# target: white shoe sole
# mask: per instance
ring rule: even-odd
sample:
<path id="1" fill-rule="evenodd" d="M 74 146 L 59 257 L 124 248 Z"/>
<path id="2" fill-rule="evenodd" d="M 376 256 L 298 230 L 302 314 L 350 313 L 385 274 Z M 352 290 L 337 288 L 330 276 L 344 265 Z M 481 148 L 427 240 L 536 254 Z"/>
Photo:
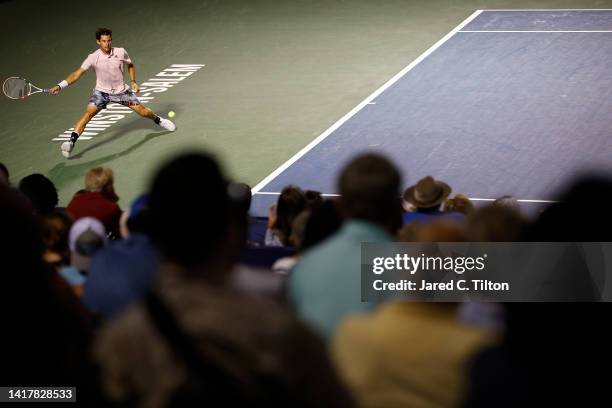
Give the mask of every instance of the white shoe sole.
<path id="1" fill-rule="evenodd" d="M 176 126 L 173 122 L 169 120 L 164 118 L 160 118 L 160 126 L 167 130 L 172 132 L 176 130 Z"/>
<path id="2" fill-rule="evenodd" d="M 61 147 L 61 151 L 62 155 L 66 158 L 69 158 L 72 150 L 73 148 L 68 140 L 67 142 L 62 143 Z"/>

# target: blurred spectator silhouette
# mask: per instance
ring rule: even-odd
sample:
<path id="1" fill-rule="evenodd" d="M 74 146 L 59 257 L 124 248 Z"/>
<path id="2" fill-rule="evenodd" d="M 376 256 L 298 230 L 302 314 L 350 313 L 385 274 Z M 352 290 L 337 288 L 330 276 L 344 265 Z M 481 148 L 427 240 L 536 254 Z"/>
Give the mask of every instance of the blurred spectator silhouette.
<path id="1" fill-rule="evenodd" d="M 608 347 L 612 340 L 610 333 L 602 328 L 612 312 L 610 303 L 588 303 L 599 297 L 595 270 L 575 268 L 572 276 L 566 276 L 568 295 L 583 302 L 571 303 L 506 303 L 507 332 L 502 345 L 482 352 L 475 360 L 471 373 L 472 385 L 465 406 L 470 407 L 563 406 L 599 406 L 607 397 L 607 379 L 594 368 L 598 364 L 604 365 L 612 358 Z M 610 242 L 612 218 L 608 205 L 612 197 L 612 180 L 607 176 L 589 175 L 573 181 L 555 204 L 548 207 L 524 235 L 525 241 L 542 242 Z M 594 254 L 590 254 L 589 265 L 605 265 L 604 260 L 593 258 Z"/>
<path id="2" fill-rule="evenodd" d="M 508 195 L 504 195 L 504 196 L 498 198 L 493 201 L 493 205 L 498 206 L 500 206 L 512 209 L 520 213 L 521 209 L 520 204 L 517 199 L 513 197 Z"/>
<path id="3" fill-rule="evenodd" d="M 68 240 L 69 233 L 72 223 L 72 219 L 66 214 L 58 212 L 52 212 L 41 217 L 42 238 L 45 246 L 45 251 L 42 258 L 49 264 L 53 266 L 58 271 L 63 267 L 70 266 L 70 250 Z"/>
<path id="4" fill-rule="evenodd" d="M 130 402 L 131 406 L 161 407 L 232 406 L 274 407 L 351 406 L 352 402 L 335 375 L 323 343 L 296 319 L 273 303 L 250 297 L 229 287 L 227 282 L 244 242 L 244 228 L 232 219 L 232 209 L 227 193 L 227 184 L 214 159 L 206 155 L 193 153 L 178 157 L 161 168 L 154 178 L 150 194 L 151 236 L 163 256 L 157 282 L 143 302 L 133 306 L 104 329 L 95 348 L 97 359 L 102 367 L 104 391 L 114 402 Z M 202 182 L 200 188 L 194 188 L 190 178 L 195 173 Z M 176 199 L 188 191 L 190 196 L 185 200 Z"/>
<path id="5" fill-rule="evenodd" d="M 469 241 L 480 242 L 507 242 L 520 241 L 527 225 L 526 221 L 514 206 L 492 204 L 478 208 L 466 218 L 466 233 Z"/>
<path id="6" fill-rule="evenodd" d="M 361 242 L 392 242 L 393 236 L 401 224 L 401 210 L 399 196 L 400 176 L 395 166 L 382 156 L 375 154 L 364 154 L 353 159 L 342 171 L 338 181 L 341 196 L 339 200 L 342 213 L 346 220 L 340 230 L 318 245 L 306 252 L 291 274 L 289 284 L 290 301 L 299 315 L 320 333 L 330 338 L 339 322 L 348 314 L 366 310 L 374 306 L 367 302 L 361 302 Z"/>
<path id="7" fill-rule="evenodd" d="M 416 184 L 408 188 L 404 191 L 402 205 L 405 211 L 403 214 L 403 223 L 406 224 L 415 221 L 427 222 L 441 216 L 446 218 L 457 219 L 463 218 L 463 214 L 456 212 L 447 212 L 441 210 L 441 206 L 449 196 L 452 190 L 450 186 L 444 182 L 437 180 L 430 176 L 426 176 L 418 181 Z"/>
<path id="8" fill-rule="evenodd" d="M 90 316 L 66 283 L 43 259 L 44 246 L 39 225 L 28 200 L 18 192 L 0 184 L 0 223 L 3 231 L 0 235 L 0 256 L 3 262 L 3 270 L 7 272 L 4 277 L 1 301 L 2 321 L 6 328 L 3 333 L 2 369 L 0 373 L 0 382 L 4 384 L 28 384 L 32 386 L 76 386 L 79 390 L 79 401 L 86 404 L 90 397 L 95 376 L 88 355 L 89 345 L 93 334 Z"/>
<path id="9" fill-rule="evenodd" d="M 2 163 L 0 163 L 0 184 L 9 185 L 10 185 L 10 175 L 7 167 Z"/>
<path id="10" fill-rule="evenodd" d="M 269 212 L 268 229 L 266 232 L 266 238 L 265 242 L 267 246 L 290 246 L 289 239 L 291 235 L 291 229 L 294 219 L 307 207 L 307 200 L 303 191 L 299 188 L 295 186 L 286 186 L 282 191 L 276 204 L 271 207 Z"/>
<path id="11" fill-rule="evenodd" d="M 150 238 L 151 221 L 149 209 L 149 198 L 148 194 L 142 194 L 135 199 L 123 217 L 123 224 L 121 228 L 124 239 L 111 242 L 108 246 L 97 252 L 91 263 L 87 281 L 85 282 L 83 300 L 88 307 L 105 318 L 110 318 L 115 316 L 131 304 L 142 299 L 147 291 L 151 288 L 159 268 L 159 259 L 158 252 Z"/>
<path id="12" fill-rule="evenodd" d="M 69 266 L 60 269 L 59 273 L 73 288 L 78 295 L 82 295 L 84 286 L 88 277 L 91 261 L 95 254 L 104 248 L 107 244 L 106 231 L 101 222 L 92 217 L 83 217 L 72 224 L 69 233 L 69 246 L 71 253 L 71 261 Z"/>
<path id="13" fill-rule="evenodd" d="M 19 182 L 19 189 L 30 201 L 35 210 L 39 214 L 47 214 L 53 212 L 58 203 L 58 194 L 53 182 L 43 175 L 41 174 L 32 174 L 25 177 Z"/>
<path id="14" fill-rule="evenodd" d="M 456 194 L 454 197 L 448 198 L 443 202 L 442 211 L 448 213 L 457 212 L 455 213 L 460 213 L 466 216 L 470 214 L 475 210 L 474 206 L 467 196 L 460 194 Z"/>
<path id="15" fill-rule="evenodd" d="M 440 302 L 388 301 L 368 314 L 349 316 L 339 327 L 332 346 L 334 356 L 341 373 L 358 400 L 360 407 L 453 407 L 458 405 L 464 397 L 468 364 L 477 351 L 493 340 L 487 331 L 458 322 L 456 304 Z"/>
<path id="16" fill-rule="evenodd" d="M 339 230 L 342 224 L 342 216 L 340 212 L 338 200 L 334 199 L 326 199 L 319 205 L 313 207 L 305 225 L 301 244 L 302 252 L 315 246 L 329 237 Z"/>
<path id="17" fill-rule="evenodd" d="M 109 234 L 114 238 L 119 237 L 119 223 L 121 215 L 121 210 L 117 203 L 119 199 L 114 190 L 114 175 L 111 168 L 101 166 L 90 169 L 85 176 L 85 189 L 80 191 L 75 194 L 66 209 L 75 221 L 80 218 L 89 216 L 98 219 L 104 226 Z"/>

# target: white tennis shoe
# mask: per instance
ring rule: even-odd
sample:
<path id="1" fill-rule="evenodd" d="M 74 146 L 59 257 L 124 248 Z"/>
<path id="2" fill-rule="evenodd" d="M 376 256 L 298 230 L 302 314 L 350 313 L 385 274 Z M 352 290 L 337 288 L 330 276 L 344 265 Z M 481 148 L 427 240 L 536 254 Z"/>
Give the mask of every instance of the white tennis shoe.
<path id="1" fill-rule="evenodd" d="M 171 121 L 167 119 L 160 117 L 160 121 L 159 125 L 165 129 L 172 132 L 176 130 L 176 125 Z"/>
<path id="2" fill-rule="evenodd" d="M 72 150 L 73 150 L 74 146 L 74 143 L 71 141 L 67 141 L 61 144 L 61 151 L 62 155 L 66 158 L 69 158 Z"/>

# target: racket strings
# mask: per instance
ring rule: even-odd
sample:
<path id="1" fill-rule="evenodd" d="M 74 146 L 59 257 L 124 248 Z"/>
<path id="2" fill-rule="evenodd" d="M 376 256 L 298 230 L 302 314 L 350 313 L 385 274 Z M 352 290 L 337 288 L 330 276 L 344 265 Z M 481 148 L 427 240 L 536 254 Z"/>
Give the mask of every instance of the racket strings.
<path id="1" fill-rule="evenodd" d="M 3 84 L 3 91 L 8 98 L 18 99 L 26 98 L 29 94 L 29 86 L 28 82 L 22 79 L 18 78 L 8 78 Z"/>

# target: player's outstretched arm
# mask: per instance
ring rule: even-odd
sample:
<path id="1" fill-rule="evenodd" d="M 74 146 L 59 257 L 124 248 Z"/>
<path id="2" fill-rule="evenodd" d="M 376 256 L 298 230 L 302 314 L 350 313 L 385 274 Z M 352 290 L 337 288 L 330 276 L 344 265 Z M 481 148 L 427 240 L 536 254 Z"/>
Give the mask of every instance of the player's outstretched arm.
<path id="1" fill-rule="evenodd" d="M 55 95 L 59 93 L 62 89 L 72 84 L 78 80 L 85 72 L 84 68 L 79 68 L 67 76 L 65 80 L 62 81 L 58 84 L 50 88 L 50 94 Z"/>

